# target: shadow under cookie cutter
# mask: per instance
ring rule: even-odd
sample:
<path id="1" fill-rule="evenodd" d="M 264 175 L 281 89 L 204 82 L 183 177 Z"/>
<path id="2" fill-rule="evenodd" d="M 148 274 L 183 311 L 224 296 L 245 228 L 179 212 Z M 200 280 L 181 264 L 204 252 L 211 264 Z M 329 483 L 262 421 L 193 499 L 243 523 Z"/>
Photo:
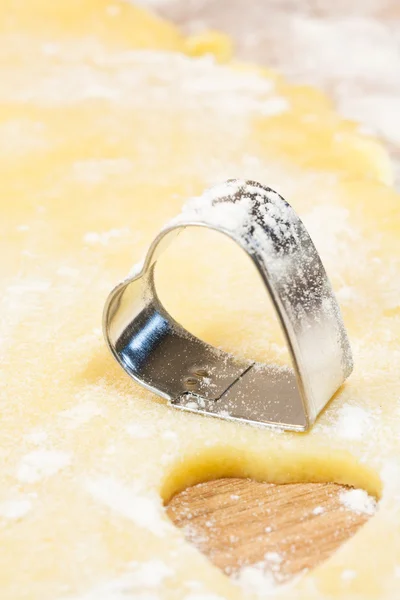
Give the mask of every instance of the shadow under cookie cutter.
<path id="1" fill-rule="evenodd" d="M 207 191 L 204 195 L 189 202 L 186 209 L 162 230 L 151 245 L 141 270 L 118 285 L 110 294 L 105 305 L 103 323 L 105 339 L 113 355 L 128 374 L 144 387 L 166 399 L 174 407 L 192 412 L 260 425 L 275 426 L 289 430 L 305 431 L 312 425 L 320 412 L 352 371 L 353 366 L 351 350 L 339 307 L 318 253 L 304 225 L 289 204 L 276 192 L 254 181 L 230 180 Z M 253 261 L 274 305 L 290 351 L 292 368 L 268 364 L 263 365 L 234 357 L 200 340 L 188 332 L 167 313 L 156 293 L 154 271 L 158 257 L 183 229 L 192 226 L 206 227 L 224 233 L 240 245 Z"/>

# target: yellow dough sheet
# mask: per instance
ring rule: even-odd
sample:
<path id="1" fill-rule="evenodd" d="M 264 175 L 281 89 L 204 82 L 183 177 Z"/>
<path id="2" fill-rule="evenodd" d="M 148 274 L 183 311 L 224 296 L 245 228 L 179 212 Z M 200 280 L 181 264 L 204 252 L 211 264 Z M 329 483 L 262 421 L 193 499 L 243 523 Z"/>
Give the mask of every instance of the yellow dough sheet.
<path id="1" fill-rule="evenodd" d="M 270 71 L 237 63 L 229 57 L 230 41 L 217 33 L 186 39 L 172 26 L 127 3 L 98 0 L 3 0 L 0 5 L 0 53 L 1 289 L 0 340 L 1 362 L 0 595 L 2 600 L 229 600 L 257 597 L 215 569 L 167 519 L 163 503 L 176 491 L 193 483 L 221 476 L 247 476 L 269 481 L 335 481 L 360 487 L 380 498 L 377 515 L 325 563 L 276 593 L 289 600 L 396 600 L 400 593 L 400 201 L 392 187 L 391 163 L 380 143 L 364 134 L 356 124 L 342 119 L 322 94 L 311 88 L 291 85 Z M 101 336 L 101 313 L 108 292 L 139 260 L 161 226 L 178 212 L 186 199 L 229 177 L 256 179 L 280 192 L 302 217 L 323 260 L 340 303 L 354 353 L 355 370 L 307 435 L 255 428 L 175 411 L 133 382 L 113 360 Z M 264 291 L 245 256 L 222 236 L 191 230 L 165 256 L 157 274 L 162 298 L 174 317 L 199 337 L 238 355 L 283 364 L 289 358 Z"/>

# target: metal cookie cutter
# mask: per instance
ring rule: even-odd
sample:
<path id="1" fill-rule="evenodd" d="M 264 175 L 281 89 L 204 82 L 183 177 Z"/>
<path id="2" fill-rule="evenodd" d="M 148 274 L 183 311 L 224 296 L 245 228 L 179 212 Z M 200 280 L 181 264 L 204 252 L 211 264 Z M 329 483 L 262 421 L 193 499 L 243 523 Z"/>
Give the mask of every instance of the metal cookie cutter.
<path id="1" fill-rule="evenodd" d="M 339 308 L 318 253 L 305 227 L 289 204 L 273 190 L 253 181 L 229 180 L 188 203 L 182 213 L 160 232 L 150 247 L 141 271 L 122 282 L 110 294 L 104 310 L 104 334 L 111 352 L 129 375 L 143 386 L 168 400 L 172 406 L 193 412 L 261 425 L 277 426 L 288 430 L 305 431 L 311 426 L 320 412 L 351 372 L 353 367 L 351 351 Z M 238 243 L 252 259 L 273 302 L 290 350 L 293 368 L 267 364 L 261 365 L 237 358 L 211 346 L 190 334 L 165 311 L 155 289 L 154 272 L 157 259 L 173 239 L 185 228 L 192 226 L 207 227 L 224 233 Z"/>

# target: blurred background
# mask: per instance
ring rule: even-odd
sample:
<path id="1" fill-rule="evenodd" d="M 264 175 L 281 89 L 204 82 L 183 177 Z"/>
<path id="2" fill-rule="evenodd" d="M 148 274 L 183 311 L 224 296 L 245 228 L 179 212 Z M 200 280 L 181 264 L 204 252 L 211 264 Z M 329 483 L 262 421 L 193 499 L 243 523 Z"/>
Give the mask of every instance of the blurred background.
<path id="1" fill-rule="evenodd" d="M 383 139 L 394 161 L 397 186 L 400 190 L 400 0 L 138 0 L 142 5 L 172 20 L 189 33 L 198 33 L 206 29 L 218 29 L 230 35 L 235 42 L 235 53 L 239 58 L 275 68 L 294 82 L 313 85 L 325 91 L 333 100 L 340 113 L 363 124 L 368 132 L 374 133 Z"/>

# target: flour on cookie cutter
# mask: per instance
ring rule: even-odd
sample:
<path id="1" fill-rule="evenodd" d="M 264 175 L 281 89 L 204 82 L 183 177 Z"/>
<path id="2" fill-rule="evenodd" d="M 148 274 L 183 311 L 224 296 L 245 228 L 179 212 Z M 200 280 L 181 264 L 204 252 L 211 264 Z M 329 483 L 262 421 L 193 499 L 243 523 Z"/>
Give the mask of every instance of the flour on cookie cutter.
<path id="1" fill-rule="evenodd" d="M 128 374 L 141 385 L 164 398 L 174 407 L 196 413 L 259 425 L 264 425 L 297 431 L 306 431 L 352 371 L 353 366 L 351 350 L 339 307 L 318 253 L 304 225 L 289 204 L 275 191 L 256 182 L 237 180 L 229 180 L 188 203 L 186 209 L 160 232 L 150 247 L 141 269 L 116 287 L 109 296 L 105 305 L 103 322 L 105 339 L 113 355 Z M 290 351 L 292 367 L 256 363 L 237 358 L 202 341 L 188 332 L 168 314 L 158 298 L 154 278 L 155 265 L 159 256 L 182 230 L 194 226 L 207 227 L 229 236 L 250 256 L 273 303 Z"/>

